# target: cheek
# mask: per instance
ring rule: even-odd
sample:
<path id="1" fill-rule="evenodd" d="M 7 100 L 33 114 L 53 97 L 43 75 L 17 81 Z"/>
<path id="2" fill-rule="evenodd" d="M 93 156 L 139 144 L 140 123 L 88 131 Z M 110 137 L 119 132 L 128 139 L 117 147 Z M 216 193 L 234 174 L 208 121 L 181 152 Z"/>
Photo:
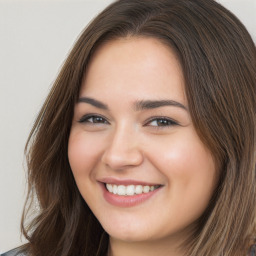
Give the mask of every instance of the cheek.
<path id="1" fill-rule="evenodd" d="M 98 145 L 97 140 L 93 140 L 92 136 L 88 137 L 82 132 L 71 131 L 69 139 L 68 148 L 68 156 L 70 165 L 75 178 L 78 176 L 82 176 L 90 174 L 95 162 L 97 162 L 99 155 L 99 151 L 100 145 Z"/>
<path id="2" fill-rule="evenodd" d="M 169 166 L 169 170 L 171 170 L 171 175 L 175 177 L 180 177 L 184 182 L 199 181 L 207 178 L 211 180 L 215 174 L 215 166 L 214 161 L 212 156 L 204 146 L 199 143 L 188 143 L 176 145 L 163 155 L 163 160 L 166 166 Z"/>
<path id="3" fill-rule="evenodd" d="M 167 178 L 167 185 L 171 191 L 174 200 L 179 204 L 179 202 L 191 209 L 193 209 L 195 204 L 198 205 L 196 212 L 198 213 L 203 210 L 208 204 L 217 183 L 217 173 L 213 157 L 209 151 L 202 143 L 194 132 L 189 131 L 188 133 L 177 134 L 171 139 L 165 141 L 164 146 L 155 145 L 155 148 L 159 148 L 159 154 L 162 158 L 155 158 L 155 162 L 158 170 L 162 172 Z"/>
<path id="4" fill-rule="evenodd" d="M 161 155 L 159 163 L 163 166 L 165 166 L 169 169 L 171 174 L 179 176 L 190 176 L 194 174 L 199 173 L 215 172 L 215 164 L 212 156 L 209 150 L 205 147 L 197 136 L 193 132 L 189 131 L 178 134 L 178 133 L 172 137 L 163 141 L 155 141 L 155 145 L 152 145 L 152 150 L 157 148 L 158 156 Z"/>

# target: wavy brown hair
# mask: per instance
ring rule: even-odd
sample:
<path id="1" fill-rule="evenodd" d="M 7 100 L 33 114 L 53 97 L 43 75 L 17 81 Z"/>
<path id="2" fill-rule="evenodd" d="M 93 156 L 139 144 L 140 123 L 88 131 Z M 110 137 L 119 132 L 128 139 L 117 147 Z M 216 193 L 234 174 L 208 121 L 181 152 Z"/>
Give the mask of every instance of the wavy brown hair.
<path id="1" fill-rule="evenodd" d="M 80 194 L 74 180 L 68 159 L 67 149 L 74 108 L 86 68 L 95 49 L 107 41 L 124 37 L 150 37 L 158 39 L 176 52 L 182 67 L 185 79 L 185 89 L 192 121 L 200 138 L 213 154 L 220 171 L 219 183 L 206 210 L 197 222 L 197 228 L 186 243 L 185 247 L 189 256 L 203 256 L 222 255 L 227 256 L 244 255 L 255 238 L 256 194 L 256 172 L 255 167 L 256 131 L 255 103 L 256 93 L 256 47 L 246 29 L 235 16 L 219 4 L 212 0 L 121 0 L 113 3 L 95 18 L 83 32 L 68 56 L 37 118 L 26 145 L 28 176 L 28 194 L 22 220 L 22 231 L 29 242 L 22 248 L 32 256 L 82 256 L 107 255 L 108 237 Z M 39 208 L 34 212 L 36 202 Z"/>

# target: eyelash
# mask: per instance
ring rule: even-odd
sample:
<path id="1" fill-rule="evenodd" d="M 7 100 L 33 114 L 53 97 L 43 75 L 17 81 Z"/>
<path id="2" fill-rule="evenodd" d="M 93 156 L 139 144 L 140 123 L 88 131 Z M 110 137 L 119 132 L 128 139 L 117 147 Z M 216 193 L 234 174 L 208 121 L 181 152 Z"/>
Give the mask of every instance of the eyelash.
<path id="1" fill-rule="evenodd" d="M 89 114 L 84 116 L 77 122 L 82 123 L 97 124 L 109 124 L 109 121 L 105 118 L 99 115 Z M 100 119 L 104 122 L 94 122 L 93 120 L 97 118 L 98 119 Z M 92 119 L 92 121 L 88 121 L 91 119 Z"/>
<path id="2" fill-rule="evenodd" d="M 158 117 L 153 117 L 146 121 L 144 125 L 142 126 L 149 126 L 153 127 L 157 129 L 166 128 L 166 127 L 175 126 L 179 125 L 179 123 L 168 117 L 166 117 L 160 116 L 162 117 L 156 116 Z M 99 115 L 98 115 L 89 114 L 84 116 L 77 122 L 81 123 L 96 124 L 110 124 L 110 123 L 106 118 Z M 148 125 L 153 122 L 156 122 L 157 125 Z M 163 125 L 159 124 L 158 122 L 162 122 Z M 92 119 L 91 120 L 91 121 L 88 120 Z M 98 122 L 97 120 L 98 118 Z"/>
<path id="3" fill-rule="evenodd" d="M 149 126 L 147 125 L 153 122 L 157 122 L 156 123 L 160 121 L 163 122 L 163 125 L 149 125 L 151 126 L 159 129 L 168 127 L 172 126 L 176 126 L 180 124 L 179 123 L 168 117 L 160 116 L 160 117 L 158 116 L 150 118 L 147 122 L 146 122 L 144 126 Z"/>

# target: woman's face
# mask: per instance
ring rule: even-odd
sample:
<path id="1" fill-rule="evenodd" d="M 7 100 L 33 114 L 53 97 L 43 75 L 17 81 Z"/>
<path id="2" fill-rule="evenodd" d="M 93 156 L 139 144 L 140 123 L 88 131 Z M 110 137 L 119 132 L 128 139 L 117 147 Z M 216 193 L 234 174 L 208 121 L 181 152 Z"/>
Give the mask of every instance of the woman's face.
<path id="1" fill-rule="evenodd" d="M 78 102 L 75 106 L 74 115 L 69 141 L 68 155 L 72 171 L 81 195 L 111 238 L 126 241 L 150 241 L 162 239 L 184 239 L 195 222 L 202 214 L 206 208 L 214 190 L 217 178 L 214 160 L 210 152 L 202 143 L 198 136 L 192 123 L 184 90 L 184 80 L 181 67 L 177 58 L 171 50 L 156 39 L 148 38 L 127 38 L 109 42 L 99 48 L 93 56 L 83 81 Z"/>

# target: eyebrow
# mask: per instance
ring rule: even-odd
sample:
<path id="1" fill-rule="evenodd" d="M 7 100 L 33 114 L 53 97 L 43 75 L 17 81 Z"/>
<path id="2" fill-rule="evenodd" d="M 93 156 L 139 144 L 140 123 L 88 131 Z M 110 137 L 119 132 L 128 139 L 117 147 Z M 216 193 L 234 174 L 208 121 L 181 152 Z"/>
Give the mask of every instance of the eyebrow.
<path id="1" fill-rule="evenodd" d="M 172 106 L 181 108 L 185 110 L 187 110 L 187 109 L 184 105 L 179 102 L 172 100 L 143 100 L 135 103 L 135 108 L 138 112 L 139 111 L 147 109 L 152 109 L 161 107 L 166 106 Z"/>
<path id="2" fill-rule="evenodd" d="M 100 109 L 108 110 L 109 109 L 107 105 L 95 99 L 87 97 L 82 97 L 78 99 L 78 103 L 87 103 Z"/>
<path id="3" fill-rule="evenodd" d="M 172 100 L 142 100 L 140 101 L 136 101 L 134 105 L 135 112 L 136 111 L 140 111 L 148 109 L 153 109 L 165 106 L 169 106 L 178 107 L 182 109 L 187 110 L 187 109 L 184 105 L 179 102 Z M 104 103 L 95 99 L 87 97 L 82 97 L 78 99 L 78 103 L 87 103 L 100 109 L 107 110 L 109 110 L 109 106 Z"/>

